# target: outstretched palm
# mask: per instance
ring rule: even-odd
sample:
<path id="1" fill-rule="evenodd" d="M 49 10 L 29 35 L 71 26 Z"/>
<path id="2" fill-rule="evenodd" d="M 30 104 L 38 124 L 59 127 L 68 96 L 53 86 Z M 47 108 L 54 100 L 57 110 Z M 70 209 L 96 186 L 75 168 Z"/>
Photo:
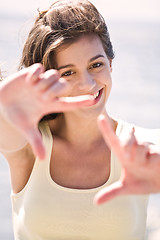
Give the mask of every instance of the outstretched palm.
<path id="1" fill-rule="evenodd" d="M 112 129 L 109 123 L 108 119 L 101 115 L 99 118 L 98 123 L 101 130 L 103 136 L 107 144 L 115 153 L 121 162 L 122 170 L 121 176 L 119 180 L 111 185 L 103 189 L 96 195 L 94 200 L 96 204 L 100 204 L 108 201 L 112 199 L 117 196 L 127 194 L 146 194 L 158 192 L 160 191 L 160 151 L 156 153 L 152 147 L 147 144 L 143 143 L 143 144 L 138 143 L 135 137 L 134 132 L 134 128 L 131 133 L 128 140 L 124 144 L 120 141 Z"/>
<path id="2" fill-rule="evenodd" d="M 9 79 L 1 83 L 0 88 L 0 101 L 1 109 L 2 113 L 7 120 L 19 130 L 21 131 L 32 146 L 34 152 L 39 155 L 40 158 L 43 158 L 45 153 L 40 133 L 38 130 L 38 122 L 44 115 L 55 112 L 62 112 L 89 105 L 93 103 L 93 98 L 90 96 L 82 96 L 70 98 L 62 98 L 63 95 L 68 87 L 67 82 L 63 79 L 61 79 L 57 71 L 51 70 L 45 72 L 41 64 L 37 64 L 25 69 L 14 75 Z"/>

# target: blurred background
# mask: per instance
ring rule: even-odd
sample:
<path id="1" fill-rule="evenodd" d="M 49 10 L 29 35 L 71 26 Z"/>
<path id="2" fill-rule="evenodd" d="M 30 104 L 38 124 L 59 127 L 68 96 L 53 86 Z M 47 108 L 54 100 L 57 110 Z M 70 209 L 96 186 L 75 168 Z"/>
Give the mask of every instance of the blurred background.
<path id="1" fill-rule="evenodd" d="M 159 15 L 160 4 L 160 0 L 111 0 L 91 0 L 100 11 L 106 20 L 115 52 L 115 58 L 113 62 L 113 89 L 107 105 L 108 112 L 113 116 L 146 128 L 160 128 L 160 13 Z M 34 17 L 38 10 L 45 10 L 54 2 L 50 0 L 30 0 L 24 1 L 16 0 L 12 1 L 8 0 L 4 1 L 0 0 L 0 68 L 4 77 L 16 71 L 27 34 L 33 23 Z M 0 239 L 5 240 L 13 240 L 10 195 L 11 190 L 10 185 L 9 170 L 5 159 L 0 154 Z M 147 225 L 146 240 L 160 240 L 160 194 L 151 195 L 149 202 Z"/>

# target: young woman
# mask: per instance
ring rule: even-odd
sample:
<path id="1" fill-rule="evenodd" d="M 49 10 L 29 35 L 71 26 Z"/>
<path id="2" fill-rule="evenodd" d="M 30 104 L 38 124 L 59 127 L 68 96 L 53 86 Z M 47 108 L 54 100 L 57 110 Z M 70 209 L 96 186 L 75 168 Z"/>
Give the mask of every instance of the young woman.
<path id="1" fill-rule="evenodd" d="M 121 168 L 117 158 L 106 144 L 97 123 L 97 118 L 102 113 L 108 117 L 113 131 L 120 138 L 125 135 L 132 126 L 127 123 L 114 119 L 108 116 L 105 106 L 110 93 L 112 82 L 111 74 L 112 70 L 112 60 L 114 56 L 113 50 L 106 24 L 103 18 L 94 6 L 89 1 L 65 0 L 56 1 L 47 11 L 39 13 L 34 25 L 29 34 L 24 47 L 21 65 L 22 70 L 16 75 L 1 83 L 0 94 L 1 111 L 0 128 L 1 132 L 0 149 L 8 161 L 11 173 L 13 221 L 15 240 L 65 239 L 84 240 L 82 239 L 102 240 L 106 239 L 141 240 L 145 238 L 146 212 L 148 197 L 140 195 L 123 196 L 97 208 L 93 203 L 93 198 L 98 191 L 118 180 L 121 174 Z M 146 135 L 144 129 L 135 128 L 135 131 L 140 132 L 141 140 L 145 141 Z M 154 141 L 154 134 L 150 133 L 150 142 Z"/>

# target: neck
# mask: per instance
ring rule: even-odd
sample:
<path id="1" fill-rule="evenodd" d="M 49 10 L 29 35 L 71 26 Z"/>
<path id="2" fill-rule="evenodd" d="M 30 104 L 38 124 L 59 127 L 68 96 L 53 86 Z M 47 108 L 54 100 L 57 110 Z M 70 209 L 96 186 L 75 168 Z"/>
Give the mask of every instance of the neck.
<path id="1" fill-rule="evenodd" d="M 57 124 L 54 125 L 50 124 L 51 130 L 53 134 L 68 141 L 71 145 L 76 146 L 79 148 L 83 148 L 89 149 L 87 148 L 92 147 L 97 144 L 103 141 L 104 141 L 101 133 L 98 127 L 97 121 L 97 117 L 85 116 L 81 117 L 78 115 L 71 113 L 64 113 L 66 114 L 62 115 L 61 119 L 57 119 Z M 114 120 L 110 119 L 112 125 L 115 130 L 116 128 L 116 123 Z M 106 115 L 108 113 L 104 112 L 105 116 Z M 55 129 L 59 130 L 55 132 Z"/>
<path id="2" fill-rule="evenodd" d="M 99 128 L 98 130 L 97 119 L 87 118 L 81 118 L 81 119 L 77 117 L 73 118 L 72 116 L 72 121 L 70 121 L 70 117 L 68 116 L 67 115 L 66 122 L 66 131 L 65 133 L 67 138 L 71 144 L 76 145 L 83 146 L 87 147 L 87 146 L 92 144 L 96 141 L 100 140 L 102 138 Z"/>

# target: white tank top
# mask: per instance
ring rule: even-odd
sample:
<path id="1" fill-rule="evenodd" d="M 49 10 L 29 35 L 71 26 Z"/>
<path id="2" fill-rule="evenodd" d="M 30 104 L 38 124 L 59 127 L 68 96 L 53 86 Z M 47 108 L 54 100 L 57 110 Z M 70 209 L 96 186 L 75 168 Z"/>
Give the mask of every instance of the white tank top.
<path id="1" fill-rule="evenodd" d="M 104 187 L 109 185 L 119 179 L 121 169 L 119 162 L 113 153 L 111 153 L 111 170 L 109 179 L 104 185 L 96 188 L 83 190 L 77 189 L 72 189 L 58 185 L 52 179 L 50 173 L 50 160 L 53 140 L 47 123 L 44 123 L 40 126 L 47 155 L 45 161 L 40 161 L 37 158 L 28 182 L 22 191 L 16 194 L 11 193 L 13 216 L 13 224 L 15 240 L 144 240 L 146 221 L 146 212 L 148 197 L 140 195 L 122 196 L 100 206 L 93 205 L 93 198 L 98 191 Z M 119 123 L 116 132 L 118 136 L 120 136 L 123 128 L 125 128 L 126 124 Z"/>

